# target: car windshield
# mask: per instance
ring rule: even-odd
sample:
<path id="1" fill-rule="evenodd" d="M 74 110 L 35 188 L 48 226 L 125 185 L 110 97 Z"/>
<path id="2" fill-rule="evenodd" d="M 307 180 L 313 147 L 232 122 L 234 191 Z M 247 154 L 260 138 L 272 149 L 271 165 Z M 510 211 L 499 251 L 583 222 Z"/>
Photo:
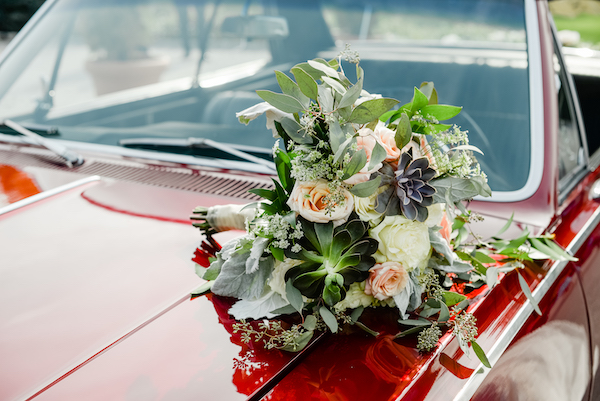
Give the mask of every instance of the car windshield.
<path id="1" fill-rule="evenodd" d="M 98 144 L 121 146 L 124 139 L 204 138 L 268 157 L 274 139 L 262 116 L 245 127 L 236 120 L 236 113 L 261 101 L 255 89 L 279 91 L 273 70 L 288 72 L 293 65 L 317 57 L 333 59 L 347 46 L 359 53 L 365 74 L 364 88 L 371 93 L 395 98 L 406 104 L 411 100 L 414 86 L 433 80 L 441 103 L 463 105 L 463 112 L 451 121 L 469 131 L 471 142 L 485 153 L 478 157 L 494 191 L 514 191 L 524 187 L 530 171 L 530 143 L 528 62 L 523 1 L 425 0 L 263 0 L 57 0 L 47 7 L 47 11 L 21 38 L 0 63 L 0 120 L 11 119 L 23 125 L 57 127 L 56 138 Z M 176 146 L 162 146 L 163 151 L 175 152 Z"/>

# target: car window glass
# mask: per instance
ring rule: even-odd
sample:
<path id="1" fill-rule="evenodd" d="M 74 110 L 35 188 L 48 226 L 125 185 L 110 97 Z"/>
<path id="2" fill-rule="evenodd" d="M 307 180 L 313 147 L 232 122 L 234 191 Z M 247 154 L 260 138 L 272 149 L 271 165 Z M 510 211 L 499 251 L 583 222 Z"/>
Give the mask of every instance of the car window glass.
<path id="1" fill-rule="evenodd" d="M 584 149 L 582 143 L 573 104 L 572 97 L 568 83 L 567 77 L 560 58 L 555 53 L 554 58 L 555 77 L 557 89 L 558 109 L 558 139 L 559 179 L 561 183 L 561 188 L 566 187 L 572 179 L 585 165 Z"/>
<path id="2" fill-rule="evenodd" d="M 434 81 L 441 103 L 464 106 L 460 115 L 448 122 L 469 131 L 471 142 L 485 153 L 478 157 L 494 191 L 516 191 L 523 187 L 529 178 L 531 145 L 530 138 L 528 60 L 523 1 L 429 0 L 412 1 L 372 0 L 268 0 L 214 0 L 59 0 L 0 66 L 0 120 L 8 117 L 23 124 L 32 123 L 59 127 L 61 139 L 118 146 L 121 139 L 157 137 L 185 138 L 199 137 L 232 144 L 270 149 L 273 141 L 263 115 L 245 127 L 237 122 L 236 113 L 261 101 L 254 90 L 282 91 L 273 77 L 273 69 L 288 73 L 295 64 L 314 58 L 334 59 L 347 44 L 361 55 L 361 65 L 366 73 L 364 88 L 370 92 L 410 103 L 414 89 L 426 81 Z M 351 65 L 346 72 L 351 80 L 356 81 Z"/>

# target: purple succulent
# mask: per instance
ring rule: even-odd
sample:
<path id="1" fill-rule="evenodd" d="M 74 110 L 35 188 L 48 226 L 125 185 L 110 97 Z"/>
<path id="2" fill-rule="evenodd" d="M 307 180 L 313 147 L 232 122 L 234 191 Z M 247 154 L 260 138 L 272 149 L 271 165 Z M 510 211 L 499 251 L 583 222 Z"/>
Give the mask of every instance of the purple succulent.
<path id="1" fill-rule="evenodd" d="M 422 222 L 426 220 L 428 216 L 428 212 L 427 207 L 433 203 L 433 196 L 436 191 L 436 189 L 427 183 L 435 176 L 436 172 L 429 164 L 429 160 L 425 157 L 414 159 L 411 153 L 407 152 L 401 155 L 395 175 L 396 183 L 396 191 L 402 213 L 407 219 L 416 220 Z"/>

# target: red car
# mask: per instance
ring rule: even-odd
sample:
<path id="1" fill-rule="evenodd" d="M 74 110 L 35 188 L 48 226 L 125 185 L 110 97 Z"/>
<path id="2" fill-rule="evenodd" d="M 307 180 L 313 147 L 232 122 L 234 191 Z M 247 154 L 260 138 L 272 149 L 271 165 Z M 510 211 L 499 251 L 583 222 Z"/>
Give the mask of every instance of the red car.
<path id="1" fill-rule="evenodd" d="M 580 100 L 557 43 L 546 1 L 529 0 L 483 1 L 466 0 L 374 1 L 353 0 L 253 1 L 148 0 L 108 1 L 48 0 L 2 54 L 0 69 L 0 331 L 0 400 L 84 400 L 508 400 L 593 400 L 600 396 L 600 380 L 596 380 L 600 340 L 599 271 L 600 169 L 597 105 L 598 78 L 591 75 L 575 77 L 583 95 Z M 333 58 L 347 43 L 359 53 L 366 75 L 365 90 L 407 102 L 418 84 L 433 80 L 443 103 L 463 105 L 463 111 L 454 122 L 470 132 L 471 142 L 485 153 L 479 159 L 494 193 L 490 199 L 476 199 L 470 207 L 486 216 L 476 228 L 481 234 L 494 234 L 514 212 L 515 227 L 554 234 L 557 242 L 578 258 L 578 262 L 549 262 L 522 272 L 543 314 L 537 315 L 518 282 L 518 275 L 510 272 L 490 291 L 485 285 L 474 294 L 470 310 L 478 318 L 479 342 L 493 366 L 490 370 L 462 353 L 455 338 L 447 334 L 432 353 L 417 352 L 415 338 L 394 339 L 398 329 L 381 310 L 364 317 L 382 333 L 375 338 L 358 331 L 335 336 L 321 335 L 299 354 L 246 345 L 232 328 L 231 299 L 211 295 L 190 300 L 190 292 L 199 285 L 191 258 L 202 239 L 187 218 L 194 207 L 255 201 L 247 189 L 272 186 L 271 133 L 260 118 L 243 127 L 234 114 L 260 101 L 255 89 L 277 89 L 272 70 L 288 71 L 294 64 L 314 57 Z M 241 232 L 225 232 L 214 236 L 221 244 Z"/>

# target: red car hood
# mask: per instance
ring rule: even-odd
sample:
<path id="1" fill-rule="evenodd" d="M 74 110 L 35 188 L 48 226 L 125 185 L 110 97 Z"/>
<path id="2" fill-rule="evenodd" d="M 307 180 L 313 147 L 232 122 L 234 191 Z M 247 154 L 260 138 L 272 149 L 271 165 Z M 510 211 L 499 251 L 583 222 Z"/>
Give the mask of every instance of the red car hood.
<path id="1" fill-rule="evenodd" d="M 0 215 L 0 305 L 0 355 L 1 399 L 112 399 L 199 399 L 242 400 L 253 394 L 258 397 L 266 383 L 278 383 L 270 394 L 269 399 L 316 399 L 392 399 L 415 388 L 427 388 L 423 396 L 443 377 L 450 381 L 450 389 L 459 387 L 471 370 L 451 363 L 450 357 L 460 356 L 463 364 L 475 367 L 478 361 L 462 357 L 455 340 L 446 335 L 439 353 L 419 354 L 414 348 L 414 339 L 401 343 L 392 340 L 398 329 L 393 317 L 373 316 L 369 324 L 383 333 L 376 339 L 361 331 L 347 335 L 323 336 L 314 347 L 299 355 L 245 346 L 232 328 L 233 322 L 226 313 L 232 300 L 209 296 L 190 300 L 189 293 L 202 282 L 194 275 L 193 253 L 202 238 L 187 220 L 194 206 L 241 202 L 237 199 L 103 178 L 40 169 L 28 172 L 34 182 L 52 182 L 45 187 L 59 187 L 57 194 Z M 222 243 L 238 233 L 222 233 L 216 239 Z M 490 218 L 488 224 L 499 227 L 504 221 Z M 72 188 L 68 189 L 58 186 L 70 182 Z"/>

